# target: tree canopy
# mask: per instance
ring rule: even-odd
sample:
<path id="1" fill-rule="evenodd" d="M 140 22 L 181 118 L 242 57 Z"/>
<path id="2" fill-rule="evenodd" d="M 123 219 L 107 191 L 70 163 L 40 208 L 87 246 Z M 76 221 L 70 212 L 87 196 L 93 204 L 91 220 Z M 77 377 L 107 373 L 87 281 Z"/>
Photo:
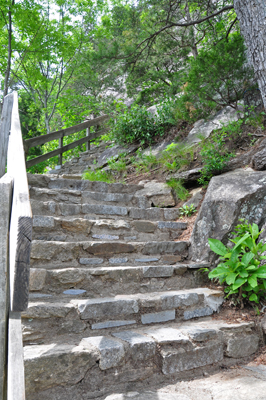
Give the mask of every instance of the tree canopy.
<path id="1" fill-rule="evenodd" d="M 8 91 L 19 90 L 24 137 L 45 133 L 81 122 L 86 116 L 115 111 L 118 101 L 148 106 L 169 98 L 175 98 L 178 104 L 176 114 L 180 118 L 195 118 L 206 115 L 214 109 L 227 105 L 235 107 L 247 89 L 256 85 L 257 78 L 266 105 L 265 86 L 266 73 L 265 60 L 265 32 L 259 10 L 251 7 L 249 0 L 137 0 L 0 0 L 0 18 L 1 30 L 0 63 L 2 100 Z M 249 30 L 248 18 L 256 20 L 257 38 Z M 266 8 L 262 0 L 258 0 L 262 10 Z"/>

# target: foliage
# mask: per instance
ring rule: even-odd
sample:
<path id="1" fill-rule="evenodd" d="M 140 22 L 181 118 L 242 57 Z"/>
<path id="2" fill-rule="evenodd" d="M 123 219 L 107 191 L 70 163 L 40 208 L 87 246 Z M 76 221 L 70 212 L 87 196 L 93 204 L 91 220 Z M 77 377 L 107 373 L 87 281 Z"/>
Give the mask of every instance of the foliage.
<path id="1" fill-rule="evenodd" d="M 169 102 L 167 105 L 163 104 L 158 110 L 158 115 L 153 115 L 146 110 L 146 107 L 142 106 L 142 107 L 136 105 L 131 107 L 131 109 L 124 108 L 123 113 L 119 112 L 116 116 L 116 122 L 111 131 L 111 137 L 118 143 L 131 143 L 138 142 L 141 144 L 151 144 L 156 136 L 164 134 L 166 125 L 174 124 L 174 120 L 171 114 Z M 164 113 L 165 109 L 168 112 Z"/>
<path id="2" fill-rule="evenodd" d="M 210 111 L 213 108 L 218 105 L 219 107 L 229 105 L 236 107 L 239 100 L 243 98 L 243 94 L 245 90 L 249 85 L 254 75 L 253 72 L 246 62 L 246 51 L 243 38 L 239 33 L 233 33 L 229 40 L 223 40 L 218 43 L 214 47 L 201 49 L 197 58 L 191 58 L 190 63 L 190 67 L 185 78 L 187 85 L 185 90 L 188 102 L 190 102 L 197 108 L 205 108 Z"/>
<path id="3" fill-rule="evenodd" d="M 179 208 L 179 212 L 181 216 L 181 217 L 186 216 L 188 217 L 192 215 L 196 212 L 197 212 L 197 210 L 194 206 L 194 204 L 189 205 L 191 206 L 185 205 L 183 205 L 183 206 Z"/>
<path id="4" fill-rule="evenodd" d="M 108 183 L 112 183 L 115 181 L 113 177 L 107 172 L 102 170 L 96 169 L 98 170 L 92 171 L 94 170 L 88 170 L 83 173 L 82 178 L 82 179 L 92 181 L 99 181 Z"/>
<path id="5" fill-rule="evenodd" d="M 236 227 L 231 240 L 234 244 L 233 248 L 227 247 L 217 239 L 209 239 L 209 243 L 211 250 L 220 256 L 221 263 L 209 273 L 209 278 L 213 279 L 218 278 L 220 283 L 225 285 L 225 289 L 226 297 L 232 296 L 243 305 L 243 299 L 247 299 L 259 304 L 260 299 L 265 297 L 266 283 L 266 266 L 261 264 L 262 260 L 266 259 L 262 254 L 266 251 L 266 244 L 257 241 L 261 232 L 256 224 L 249 224 L 245 221 L 241 220 L 243 222 Z"/>
<path id="6" fill-rule="evenodd" d="M 176 195 L 179 200 L 184 201 L 189 197 L 189 192 L 183 185 L 181 180 L 177 180 L 173 178 L 166 182 L 168 186 L 172 188 Z"/>
<path id="7" fill-rule="evenodd" d="M 126 153 L 121 153 L 118 158 L 112 158 L 107 160 L 108 165 L 111 170 L 119 172 L 123 172 L 126 171 L 126 157 L 125 159 Z"/>
<path id="8" fill-rule="evenodd" d="M 200 153 L 203 163 L 203 168 L 201 172 L 201 176 L 198 181 L 200 184 L 205 185 L 209 182 L 213 175 L 218 173 L 222 171 L 226 167 L 227 163 L 234 155 L 232 152 L 228 152 L 225 147 L 225 141 L 233 138 L 241 134 L 241 127 L 243 123 L 242 119 L 237 120 L 239 121 L 232 122 L 218 130 L 214 131 L 211 137 L 206 140 L 202 141 Z"/>

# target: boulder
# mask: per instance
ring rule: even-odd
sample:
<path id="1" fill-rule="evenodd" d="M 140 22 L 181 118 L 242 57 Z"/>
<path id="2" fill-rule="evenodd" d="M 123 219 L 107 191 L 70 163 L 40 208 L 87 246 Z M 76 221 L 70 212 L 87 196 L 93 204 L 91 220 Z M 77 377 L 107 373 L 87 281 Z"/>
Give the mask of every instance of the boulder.
<path id="1" fill-rule="evenodd" d="M 109 147 L 100 154 L 97 161 L 96 167 L 99 168 L 106 166 L 108 160 L 113 158 L 117 159 L 120 154 L 124 153 L 129 154 L 137 150 L 139 146 L 140 145 L 131 145 L 127 147 L 123 147 L 119 145 L 116 145 L 112 147 Z"/>
<path id="2" fill-rule="evenodd" d="M 239 223 L 239 219 L 243 218 L 247 220 L 251 223 L 256 223 L 261 227 L 266 221 L 266 172 L 257 172 L 249 168 L 245 170 L 241 169 L 212 178 L 197 218 L 195 224 L 191 238 L 191 256 L 194 261 L 208 260 L 212 261 L 218 257 L 211 252 L 208 243 L 208 238 L 213 238 L 221 240 L 226 246 L 229 242 L 229 234 L 233 231 L 235 226 Z"/>
<path id="3" fill-rule="evenodd" d="M 201 141 L 199 135 L 203 136 L 204 138 L 208 138 L 212 132 L 212 131 L 216 129 L 220 129 L 223 125 L 227 125 L 231 122 L 236 121 L 241 117 L 241 113 L 229 106 L 227 106 L 221 110 L 212 118 L 208 121 L 202 120 L 197 121 L 194 125 L 193 129 L 189 133 L 186 140 L 187 143 L 197 143 Z"/>
<path id="4" fill-rule="evenodd" d="M 148 182 L 144 183 L 144 188 L 136 192 L 136 196 L 145 196 L 149 199 L 150 205 L 157 207 L 168 207 L 175 206 L 175 201 L 172 192 L 171 188 L 166 184 L 161 182 L 153 181 L 146 181 Z M 140 184 L 142 183 L 141 181 Z"/>
<path id="5" fill-rule="evenodd" d="M 193 189 L 190 193 L 192 196 L 188 201 L 184 203 L 184 206 L 189 206 L 189 207 L 193 204 L 196 209 L 200 204 L 200 203 L 203 197 L 203 189 L 201 188 L 195 188 L 197 189 Z"/>
<path id="6" fill-rule="evenodd" d="M 192 182 L 196 181 L 200 178 L 201 174 L 202 167 L 197 167 L 199 168 L 194 168 L 194 169 L 181 172 L 178 172 L 174 174 L 172 174 L 167 177 L 167 181 L 168 181 L 173 178 L 179 180 L 181 180 L 185 182 Z"/>
<path id="7" fill-rule="evenodd" d="M 266 148 L 264 147 L 253 156 L 251 162 L 252 162 L 252 166 L 254 169 L 259 171 L 266 170 Z"/>

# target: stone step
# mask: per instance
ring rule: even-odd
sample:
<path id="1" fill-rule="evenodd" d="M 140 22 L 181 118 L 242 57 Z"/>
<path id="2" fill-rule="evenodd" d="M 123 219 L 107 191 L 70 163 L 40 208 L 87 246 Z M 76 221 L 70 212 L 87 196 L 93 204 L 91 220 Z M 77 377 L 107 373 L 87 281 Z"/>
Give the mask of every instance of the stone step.
<path id="1" fill-rule="evenodd" d="M 113 183 L 112 184 L 103 182 L 93 182 L 86 180 L 77 180 L 58 178 L 51 175 L 44 175 L 28 174 L 28 183 L 30 187 L 34 186 L 35 187 L 53 189 L 62 189 L 84 191 L 88 191 L 106 193 L 134 194 L 138 191 L 144 188 L 144 186 L 140 185 L 129 184 Z"/>
<path id="2" fill-rule="evenodd" d="M 79 216 L 83 217 L 85 216 L 89 219 L 101 219 L 105 218 L 120 219 L 138 220 L 169 221 L 173 221 L 177 220 L 179 216 L 179 212 L 178 208 L 162 208 L 152 207 L 143 209 L 135 207 L 116 206 L 107 204 L 90 204 L 86 203 L 82 204 L 73 204 L 58 203 L 54 201 L 43 201 L 32 199 L 31 201 L 32 211 L 34 215 L 59 216 Z"/>
<path id="3" fill-rule="evenodd" d="M 139 293 L 130 295 L 118 295 L 113 297 L 91 298 L 81 298 L 71 295 L 58 296 L 54 295 L 40 295 L 31 299 L 27 310 L 22 313 L 24 341 L 41 340 L 47 342 L 56 340 L 61 341 L 60 335 L 76 334 L 78 338 L 81 333 L 93 336 L 104 330 L 113 331 L 120 327 L 131 325 L 139 326 L 176 321 L 188 320 L 211 315 L 218 310 L 223 301 L 223 292 L 206 288 L 193 288 L 195 289 L 163 291 L 148 293 Z"/>
<path id="4" fill-rule="evenodd" d="M 228 367 L 255 353 L 258 349 L 259 337 L 252 322 L 229 324 L 225 322 L 208 319 L 204 321 L 198 321 L 179 323 L 174 323 L 162 326 L 135 328 L 92 337 L 84 334 L 80 340 L 71 341 L 66 344 L 53 342 L 46 344 L 26 346 L 24 350 L 26 390 L 27 400 L 76 399 L 91 399 L 112 393 L 120 393 L 131 389 L 131 395 L 126 398 L 133 397 L 133 392 L 139 382 L 143 385 L 150 385 L 154 387 L 159 383 L 170 384 L 177 381 L 192 379 L 203 374 L 212 373 L 222 366 Z M 170 399 L 184 399 L 189 397 L 176 394 Z M 119 399 L 125 398 L 121 395 Z"/>
<path id="5" fill-rule="evenodd" d="M 33 216 L 33 239 L 51 241 L 76 241 L 97 240 L 122 241 L 120 240 L 131 241 L 165 241 L 177 239 L 187 227 L 187 223 L 170 221 L 159 221 L 137 220 L 133 221 L 121 219 L 117 220 L 107 219 L 90 220 L 85 218 L 67 218 L 39 215 Z"/>
<path id="6" fill-rule="evenodd" d="M 199 268 L 209 268 L 211 264 L 203 263 L 190 263 L 188 264 L 181 264 L 157 266 L 152 265 L 140 266 L 115 266 L 92 268 L 78 267 L 72 268 L 56 269 L 30 268 L 30 285 L 31 297 L 38 296 L 39 293 L 50 294 L 79 294 L 84 297 L 89 295 L 90 297 L 107 296 L 112 296 L 125 293 L 130 294 L 151 292 L 161 290 L 177 290 L 194 288 L 206 282 L 206 276 L 199 272 Z"/>
<path id="7" fill-rule="evenodd" d="M 77 267 L 85 266 L 92 267 L 104 267 L 112 265 L 147 265 L 151 264 L 160 265 L 164 265 L 170 262 L 173 263 L 179 262 L 187 257 L 188 253 L 189 242 L 185 241 L 170 241 L 132 242 L 96 241 L 69 242 L 33 240 L 31 251 L 31 268 L 45 268 L 49 269 Z"/>
<path id="8" fill-rule="evenodd" d="M 103 204 L 119 206 L 135 207 L 144 209 L 151 207 L 152 202 L 148 200 L 145 196 L 139 196 L 134 194 L 122 193 L 106 193 L 100 192 L 96 192 L 85 190 L 52 189 L 31 187 L 30 192 L 30 198 L 35 200 L 39 200 L 45 202 L 50 202 L 52 201 L 57 203 L 72 204 L 94 204 L 98 205 Z"/>

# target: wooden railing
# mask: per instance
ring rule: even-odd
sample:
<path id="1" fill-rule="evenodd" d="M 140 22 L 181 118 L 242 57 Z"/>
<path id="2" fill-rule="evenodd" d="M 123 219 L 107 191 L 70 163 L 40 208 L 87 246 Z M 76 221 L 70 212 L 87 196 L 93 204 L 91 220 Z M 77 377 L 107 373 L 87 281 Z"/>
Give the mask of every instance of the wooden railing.
<path id="1" fill-rule="evenodd" d="M 59 139 L 59 148 L 55 150 L 42 155 L 30 160 L 26 162 L 26 167 L 28 168 L 33 166 L 39 163 L 47 160 L 58 155 L 59 155 L 59 164 L 62 165 L 62 154 L 65 152 L 85 143 L 87 144 L 87 149 L 89 149 L 89 145 L 90 141 L 104 134 L 108 131 L 107 129 L 97 130 L 94 132 L 90 132 L 90 127 L 99 125 L 110 118 L 107 114 L 99 117 L 92 119 L 71 127 L 54 132 L 29 139 L 24 141 L 24 148 L 26 155 L 30 148 L 50 142 L 54 140 Z M 74 133 L 77 133 L 85 129 L 86 129 L 86 136 L 67 145 L 63 146 L 63 138 L 70 135 Z"/>
<path id="2" fill-rule="evenodd" d="M 18 97 L 16 92 L 5 97 L 3 107 L 0 130 L 0 147 L 1 151 L 0 168 L 0 285 L 0 400 L 25 400 L 25 390 L 21 320 L 21 311 L 26 310 L 28 304 L 29 282 L 29 269 L 32 229 L 32 215 L 30 203 L 23 145 L 18 108 Z"/>

